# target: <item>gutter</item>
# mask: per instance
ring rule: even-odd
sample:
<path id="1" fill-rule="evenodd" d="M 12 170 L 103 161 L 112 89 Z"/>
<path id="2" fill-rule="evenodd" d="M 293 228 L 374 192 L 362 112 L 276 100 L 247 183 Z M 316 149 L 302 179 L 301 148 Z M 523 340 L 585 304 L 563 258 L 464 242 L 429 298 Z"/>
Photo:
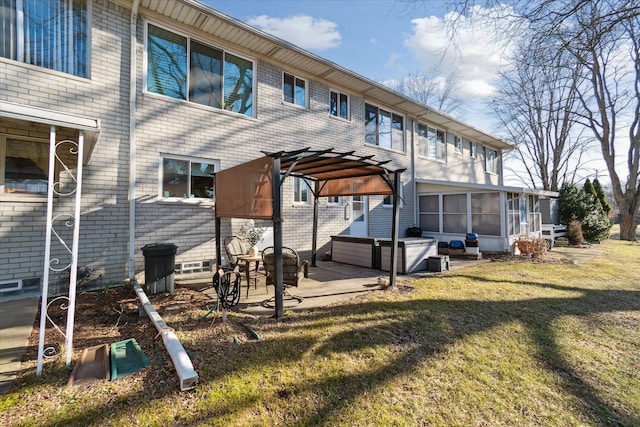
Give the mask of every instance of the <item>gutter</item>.
<path id="1" fill-rule="evenodd" d="M 136 193 L 136 102 L 137 98 L 136 73 L 137 47 L 137 19 L 140 0 L 133 0 L 130 22 L 130 68 L 129 119 L 129 143 L 130 147 L 129 154 L 129 226 L 128 275 L 129 279 L 133 280 L 135 273 L 134 265 L 135 259 Z"/>

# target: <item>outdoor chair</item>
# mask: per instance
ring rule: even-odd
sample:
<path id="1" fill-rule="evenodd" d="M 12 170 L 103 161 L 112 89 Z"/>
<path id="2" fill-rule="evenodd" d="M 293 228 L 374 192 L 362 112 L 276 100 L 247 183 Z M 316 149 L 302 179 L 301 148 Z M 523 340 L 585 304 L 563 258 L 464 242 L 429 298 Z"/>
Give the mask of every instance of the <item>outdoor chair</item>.
<path id="1" fill-rule="evenodd" d="M 303 298 L 290 294 L 287 290 L 288 287 L 298 287 L 300 280 L 308 277 L 308 261 L 301 261 L 296 251 L 287 247 L 282 247 L 282 258 L 283 294 L 288 296 L 301 302 Z M 275 255 L 273 247 L 266 247 L 262 252 L 263 265 L 265 270 L 266 278 L 266 285 L 275 285 L 275 268 L 274 270 Z"/>
<path id="2" fill-rule="evenodd" d="M 228 236 L 224 238 L 224 245 L 227 256 L 228 263 L 228 267 L 232 269 L 238 267 L 239 271 L 245 273 L 247 280 L 247 297 L 249 292 L 251 274 L 250 276 L 251 266 L 251 262 L 238 258 L 241 256 L 248 255 L 248 249 L 244 243 L 239 237 L 234 235 L 235 236 Z M 255 277 L 254 288 L 257 289 L 257 277 Z"/>

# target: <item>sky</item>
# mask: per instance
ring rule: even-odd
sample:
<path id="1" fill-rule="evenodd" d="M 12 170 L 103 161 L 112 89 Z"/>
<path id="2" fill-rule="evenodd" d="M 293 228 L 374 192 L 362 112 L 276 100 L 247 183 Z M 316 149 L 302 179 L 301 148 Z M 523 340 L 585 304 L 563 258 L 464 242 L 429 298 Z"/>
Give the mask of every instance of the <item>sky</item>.
<path id="1" fill-rule="evenodd" d="M 491 132 L 481 101 L 491 96 L 498 72 L 505 66 L 503 43 L 499 49 L 493 31 L 482 18 L 483 13 L 493 12 L 478 8 L 471 15 L 463 17 L 445 10 L 442 2 L 433 0 L 411 2 L 392 0 L 201 0 L 206 4 L 230 16 L 268 33 L 283 39 L 365 77 L 383 83 L 399 80 L 412 74 L 416 75 L 439 63 L 444 76 L 454 70 L 461 78 L 460 92 L 465 101 L 465 109 L 452 115 L 482 130 Z M 463 19 L 455 48 L 451 45 L 445 24 L 453 19 Z"/>

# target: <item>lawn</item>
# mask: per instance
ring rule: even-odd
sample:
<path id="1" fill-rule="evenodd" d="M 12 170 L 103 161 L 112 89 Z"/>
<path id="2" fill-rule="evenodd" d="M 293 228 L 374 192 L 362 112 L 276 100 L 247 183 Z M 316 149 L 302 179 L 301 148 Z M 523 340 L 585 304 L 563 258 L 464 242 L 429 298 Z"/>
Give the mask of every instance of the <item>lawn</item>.
<path id="1" fill-rule="evenodd" d="M 191 355 L 201 383 L 191 392 L 179 392 L 175 372 L 147 320 L 138 318 L 130 295 L 117 294 L 119 307 L 109 331 L 134 327 L 152 365 L 140 373 L 111 382 L 98 382 L 89 387 L 65 387 L 68 371 L 58 362 L 47 363 L 43 377 L 35 377 L 33 361 L 26 361 L 17 386 L 9 394 L 0 396 L 0 409 L 5 425 L 146 425 L 169 426 L 197 425 L 374 426 L 384 425 L 487 426 L 563 426 L 640 425 L 640 244 L 611 240 L 597 246 L 603 254 L 584 264 L 496 261 L 411 281 L 398 292 L 379 291 L 327 308 L 288 314 L 282 321 L 231 314 L 225 325 L 218 315 L 199 321 L 208 308 L 193 291 L 178 290 L 171 301 L 158 302 L 163 319 L 172 326 Z M 257 341 L 241 325 L 245 324 L 260 333 Z M 109 306 L 105 295 L 93 297 L 103 306 Z"/>

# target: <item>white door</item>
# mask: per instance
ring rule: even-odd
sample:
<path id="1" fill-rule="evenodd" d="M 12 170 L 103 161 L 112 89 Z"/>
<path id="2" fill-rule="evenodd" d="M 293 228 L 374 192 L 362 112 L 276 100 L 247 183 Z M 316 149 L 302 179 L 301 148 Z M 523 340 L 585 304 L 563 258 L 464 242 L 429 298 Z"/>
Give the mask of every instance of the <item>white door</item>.
<path id="1" fill-rule="evenodd" d="M 350 227 L 349 234 L 355 236 L 368 236 L 368 200 L 367 196 L 351 196 L 350 213 Z"/>

